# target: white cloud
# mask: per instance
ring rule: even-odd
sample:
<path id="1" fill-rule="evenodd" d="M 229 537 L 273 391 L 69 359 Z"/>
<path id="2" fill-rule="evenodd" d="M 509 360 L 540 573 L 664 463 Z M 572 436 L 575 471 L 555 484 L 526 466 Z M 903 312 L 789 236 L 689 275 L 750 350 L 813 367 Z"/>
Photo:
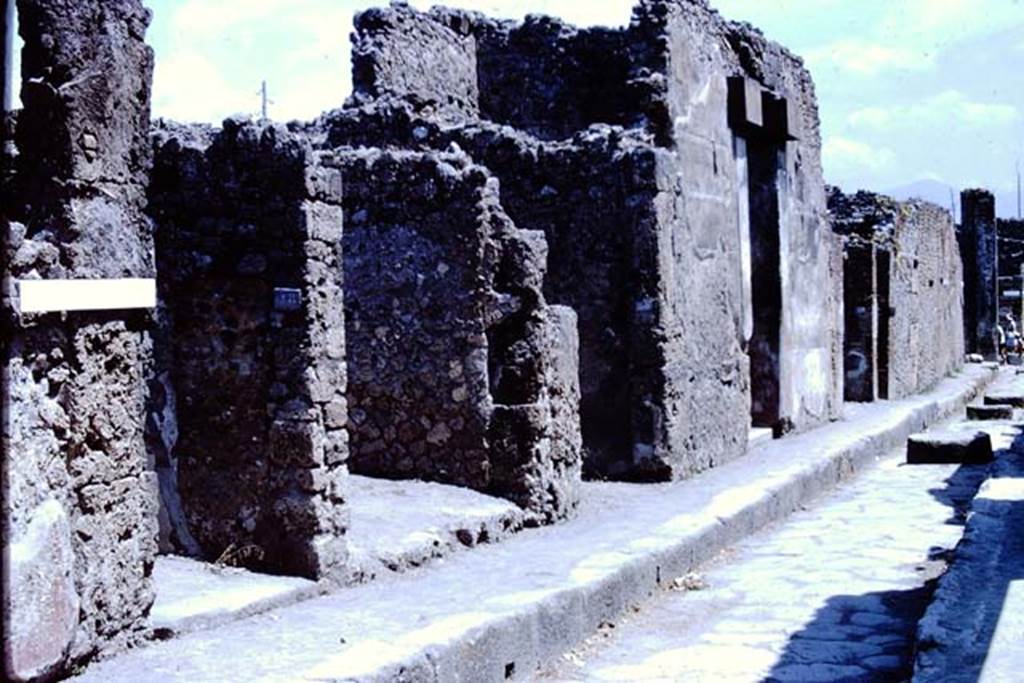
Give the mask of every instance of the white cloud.
<path id="1" fill-rule="evenodd" d="M 828 176 L 844 177 L 860 173 L 877 171 L 891 164 L 895 159 L 896 155 L 891 149 L 883 147 L 875 147 L 860 141 L 840 136 L 832 136 L 825 141 L 823 148 L 823 162 L 828 171 Z"/>
<path id="2" fill-rule="evenodd" d="M 213 63 L 196 52 L 184 51 L 171 54 L 157 61 L 154 76 L 153 110 L 154 115 L 184 121 L 218 121 L 235 114 L 254 114 L 258 102 L 255 93 L 227 81 Z"/>
<path id="3" fill-rule="evenodd" d="M 809 65 L 822 69 L 831 68 L 862 76 L 872 76 L 889 69 L 920 70 L 928 69 L 934 65 L 934 54 L 904 47 L 894 47 L 884 44 L 854 39 L 844 39 L 834 43 L 808 51 L 806 57 Z"/>
<path id="4" fill-rule="evenodd" d="M 983 4 L 977 0 L 888 0 L 884 5 L 886 9 L 880 27 L 880 34 L 915 42 L 932 41 L 944 34 L 951 39 L 962 40 L 986 33 L 1024 24 L 1024 4 L 1019 0 L 985 0 Z"/>
<path id="5" fill-rule="evenodd" d="M 882 130 L 898 127 L 915 129 L 925 126 L 939 130 L 953 126 L 976 128 L 995 128 L 1007 126 L 1019 120 L 1022 114 L 1011 104 L 972 101 L 960 91 L 949 89 L 917 103 L 887 107 L 866 107 L 858 109 L 848 115 L 847 122 L 852 128 Z"/>

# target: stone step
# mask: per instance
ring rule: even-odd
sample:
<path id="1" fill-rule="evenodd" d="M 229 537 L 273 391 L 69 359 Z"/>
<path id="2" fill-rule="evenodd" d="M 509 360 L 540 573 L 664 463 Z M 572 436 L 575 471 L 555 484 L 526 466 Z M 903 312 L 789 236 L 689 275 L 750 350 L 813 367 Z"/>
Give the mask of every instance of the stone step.
<path id="1" fill-rule="evenodd" d="M 1009 389 L 990 392 L 985 395 L 984 400 L 984 405 L 1004 405 L 1021 408 L 1024 408 L 1024 391 L 1016 387 L 1013 389 Z"/>
<path id="2" fill-rule="evenodd" d="M 963 430 L 941 430 L 909 436 L 907 443 L 907 464 L 983 464 L 991 461 L 993 456 L 992 442 L 989 434 L 983 431 Z"/>
<path id="3" fill-rule="evenodd" d="M 1014 410 L 1012 405 L 1003 405 L 971 405 L 967 406 L 966 412 L 968 420 L 978 421 L 997 420 L 1012 419 L 1014 415 Z"/>

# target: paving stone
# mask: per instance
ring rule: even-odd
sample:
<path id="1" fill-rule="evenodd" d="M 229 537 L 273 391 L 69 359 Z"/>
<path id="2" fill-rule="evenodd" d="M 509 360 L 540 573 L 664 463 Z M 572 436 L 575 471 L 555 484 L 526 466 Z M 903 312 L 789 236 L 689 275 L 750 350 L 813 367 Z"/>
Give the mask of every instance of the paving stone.
<path id="1" fill-rule="evenodd" d="M 992 461 L 992 443 L 988 433 L 981 431 L 964 431 L 942 430 L 913 435 L 907 439 L 907 464 L 982 464 Z"/>
<path id="2" fill-rule="evenodd" d="M 865 658 L 861 663 L 865 667 L 877 670 L 894 670 L 904 668 L 908 663 L 908 659 L 893 655 L 879 655 Z"/>
<path id="3" fill-rule="evenodd" d="M 961 527 L 949 523 L 951 509 L 961 507 L 971 500 L 987 468 L 959 468 L 954 464 L 920 468 L 904 467 L 901 449 L 895 449 L 875 468 L 814 507 L 796 514 L 779 527 L 738 544 L 721 562 L 709 565 L 704 574 L 708 588 L 699 592 L 657 597 L 592 651 L 580 651 L 581 661 L 571 669 L 544 670 L 540 680 L 724 680 L 738 675 L 741 680 L 800 681 L 855 681 L 904 680 L 909 673 L 913 655 L 916 621 L 926 604 L 928 575 L 917 570 L 936 548 L 951 549 L 960 537 Z M 767 648 L 777 655 L 767 672 L 763 661 L 748 665 L 736 662 L 720 663 L 707 660 L 704 643 Z M 990 424 L 985 432 L 1001 449 L 1009 445 L 1000 424 Z M 955 435 L 973 436 L 975 428 L 967 423 L 951 427 Z M 714 596 L 728 592 L 730 598 L 716 600 Z"/>
<path id="4" fill-rule="evenodd" d="M 860 679 L 868 673 L 861 667 L 851 665 L 809 664 L 797 664 L 780 667 L 772 671 L 772 680 L 783 681 L 798 681 L 802 683 L 808 683 L 814 681 L 832 681 L 850 679 Z"/>
<path id="5" fill-rule="evenodd" d="M 968 419 L 976 421 L 994 420 L 1013 419 L 1013 405 L 983 405 L 981 406 L 968 406 L 966 410 Z"/>

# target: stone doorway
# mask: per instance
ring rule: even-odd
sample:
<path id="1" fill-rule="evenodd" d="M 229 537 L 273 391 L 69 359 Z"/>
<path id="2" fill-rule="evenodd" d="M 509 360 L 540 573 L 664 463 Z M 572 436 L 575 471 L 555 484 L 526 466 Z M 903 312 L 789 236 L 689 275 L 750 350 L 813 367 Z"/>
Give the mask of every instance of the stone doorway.
<path id="1" fill-rule="evenodd" d="M 749 139 L 746 143 L 749 203 L 750 286 L 751 326 L 748 349 L 750 359 L 751 407 L 752 422 L 755 428 L 775 428 L 780 419 L 780 342 L 782 303 L 780 240 L 779 169 L 784 163 L 784 155 L 778 145 Z"/>

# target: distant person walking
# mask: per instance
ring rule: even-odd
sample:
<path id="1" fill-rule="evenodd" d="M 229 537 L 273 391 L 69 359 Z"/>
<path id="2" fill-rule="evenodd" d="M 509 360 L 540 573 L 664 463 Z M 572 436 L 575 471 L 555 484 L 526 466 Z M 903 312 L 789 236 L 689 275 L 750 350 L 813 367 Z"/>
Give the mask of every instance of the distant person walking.
<path id="1" fill-rule="evenodd" d="M 1017 326 L 1012 314 L 1007 312 L 1005 318 L 1006 356 L 1012 353 L 1019 356 L 1021 351 L 1020 346 L 1021 341 Z"/>
<path id="2" fill-rule="evenodd" d="M 1007 363 L 1006 335 L 1005 330 L 1001 322 L 997 322 L 994 333 L 995 333 L 998 358 L 1000 363 Z"/>

